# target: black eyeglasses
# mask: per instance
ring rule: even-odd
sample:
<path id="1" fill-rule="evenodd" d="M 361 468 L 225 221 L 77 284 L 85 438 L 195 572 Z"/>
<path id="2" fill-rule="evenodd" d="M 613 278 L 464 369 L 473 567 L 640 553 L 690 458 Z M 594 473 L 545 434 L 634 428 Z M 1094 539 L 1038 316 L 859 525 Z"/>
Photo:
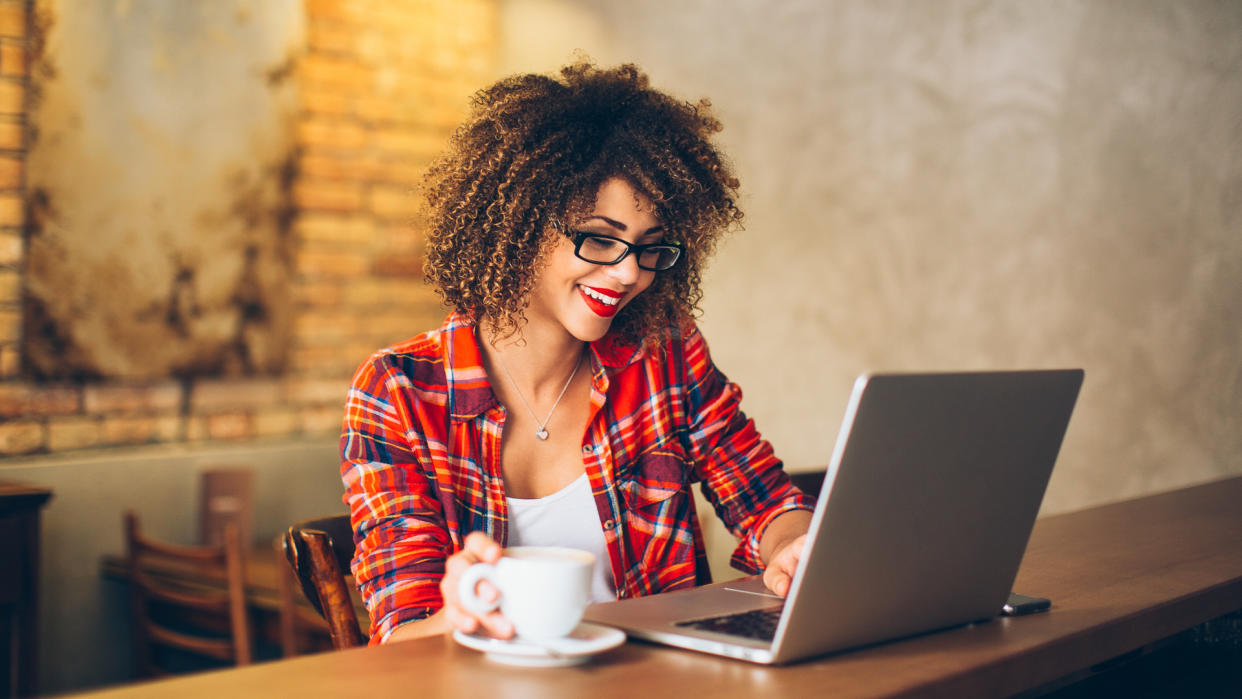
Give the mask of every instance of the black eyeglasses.
<path id="1" fill-rule="evenodd" d="M 585 261 L 601 265 L 615 265 L 625 259 L 632 251 L 636 256 L 639 268 L 651 271 L 664 271 L 674 266 L 681 254 L 681 248 L 674 243 L 633 244 L 615 237 L 598 233 L 578 231 L 568 233 L 574 242 L 576 256 Z"/>

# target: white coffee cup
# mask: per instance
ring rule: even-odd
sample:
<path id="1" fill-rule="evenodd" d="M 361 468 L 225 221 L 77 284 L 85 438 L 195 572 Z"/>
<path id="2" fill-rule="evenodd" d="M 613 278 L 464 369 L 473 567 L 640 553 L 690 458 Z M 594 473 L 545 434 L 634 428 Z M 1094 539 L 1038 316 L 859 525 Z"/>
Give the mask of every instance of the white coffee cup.
<path id="1" fill-rule="evenodd" d="M 485 614 L 499 607 L 502 614 L 513 624 L 516 634 L 522 638 L 539 641 L 563 637 L 569 634 L 578 626 L 588 602 L 595 555 L 585 551 L 556 547 L 512 547 L 505 550 L 502 557 L 496 564 L 478 563 L 467 569 L 458 584 L 458 593 L 464 607 L 477 614 Z M 499 590 L 499 599 L 489 603 L 477 597 L 476 586 L 482 580 L 487 580 Z"/>

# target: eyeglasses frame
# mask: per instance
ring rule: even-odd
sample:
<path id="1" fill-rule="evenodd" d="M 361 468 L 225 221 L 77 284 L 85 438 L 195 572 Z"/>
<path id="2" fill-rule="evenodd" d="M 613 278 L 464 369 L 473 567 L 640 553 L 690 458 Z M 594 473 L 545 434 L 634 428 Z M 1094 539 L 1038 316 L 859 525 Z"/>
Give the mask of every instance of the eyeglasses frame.
<path id="1" fill-rule="evenodd" d="M 564 232 L 574 243 L 574 252 L 576 257 L 590 263 L 605 266 L 612 266 L 620 263 L 626 259 L 629 255 L 634 254 L 637 265 L 641 269 L 658 272 L 670 270 L 681 258 L 682 247 L 677 242 L 662 242 L 646 244 L 634 244 L 617 237 L 601 233 L 586 231 L 574 231 L 564 230 Z M 580 251 L 583 242 L 590 237 L 595 237 L 607 239 L 621 244 L 626 248 L 625 252 L 612 262 L 601 262 L 583 257 Z M 650 248 L 672 248 L 677 252 L 673 260 L 668 266 L 661 268 L 656 268 L 645 266 L 639 261 L 643 253 Z"/>

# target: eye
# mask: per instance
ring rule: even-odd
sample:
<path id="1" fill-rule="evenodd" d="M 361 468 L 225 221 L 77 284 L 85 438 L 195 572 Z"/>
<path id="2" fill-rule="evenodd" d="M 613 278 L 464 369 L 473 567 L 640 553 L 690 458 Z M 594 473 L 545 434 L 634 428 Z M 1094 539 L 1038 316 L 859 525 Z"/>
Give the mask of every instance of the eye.
<path id="1" fill-rule="evenodd" d="M 601 253 L 611 252 L 617 250 L 620 246 L 617 241 L 604 237 L 587 234 L 583 234 L 583 240 L 581 246 L 582 251 L 587 251 Z"/>

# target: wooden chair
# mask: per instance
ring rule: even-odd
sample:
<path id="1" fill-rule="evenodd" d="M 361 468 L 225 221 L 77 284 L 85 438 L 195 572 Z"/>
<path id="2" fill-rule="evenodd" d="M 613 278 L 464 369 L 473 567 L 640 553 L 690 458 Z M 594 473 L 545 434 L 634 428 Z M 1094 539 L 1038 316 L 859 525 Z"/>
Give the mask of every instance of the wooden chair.
<path id="1" fill-rule="evenodd" d="M 819 470 L 798 472 L 788 474 L 793 484 L 805 493 L 812 496 L 819 496 L 826 473 L 824 469 Z"/>
<path id="2" fill-rule="evenodd" d="M 306 597 L 328 624 L 333 646 L 338 649 L 365 645 L 367 640 L 360 627 L 344 572 L 349 570 L 354 551 L 353 535 L 348 515 L 337 515 L 303 521 L 290 526 L 282 538 L 285 556 Z"/>
<path id="3" fill-rule="evenodd" d="M 202 669 L 197 666 L 178 668 L 158 651 L 163 647 L 236 665 L 247 665 L 253 660 L 250 624 L 246 607 L 243 551 L 236 527 L 226 526 L 224 545 L 218 546 L 180 546 L 156 541 L 141 534 L 137 514 L 128 510 L 124 516 L 131 597 L 134 672 L 137 677 L 163 676 L 183 669 Z M 228 590 L 223 592 L 209 585 L 193 586 L 171 582 L 159 575 L 158 566 L 186 567 L 202 571 L 203 578 L 224 577 Z"/>

